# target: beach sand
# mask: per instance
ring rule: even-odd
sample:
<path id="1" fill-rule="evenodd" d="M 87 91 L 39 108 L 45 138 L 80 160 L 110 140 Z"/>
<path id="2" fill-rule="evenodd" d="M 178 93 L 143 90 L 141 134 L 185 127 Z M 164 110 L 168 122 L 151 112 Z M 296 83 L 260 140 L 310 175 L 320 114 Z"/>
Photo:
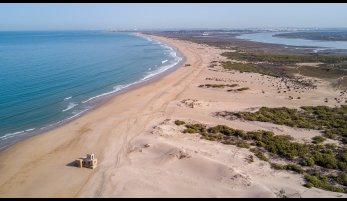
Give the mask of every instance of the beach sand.
<path id="1" fill-rule="evenodd" d="M 214 116 L 214 112 L 227 111 L 251 111 L 263 106 L 272 107 L 292 107 L 325 105 L 332 106 L 343 104 L 332 100 L 341 94 L 329 86 L 324 80 L 316 79 L 317 89 L 303 89 L 284 92 L 282 78 L 272 78 L 253 73 L 244 73 L 223 70 L 220 66 L 211 67 L 211 62 L 226 60 L 220 54 L 224 51 L 216 48 L 163 37 L 150 36 L 175 47 L 186 57 L 186 62 L 174 72 L 155 81 L 112 98 L 109 102 L 73 121 L 55 129 L 20 142 L 0 153 L 0 197 L 282 197 L 280 191 L 284 190 L 286 197 L 347 197 L 346 194 L 327 191 L 315 188 L 309 189 L 303 186 L 305 182 L 302 175 L 290 172 L 271 169 L 268 163 L 255 158 L 253 163 L 249 163 L 247 159 L 251 152 L 247 149 L 201 139 L 199 134 L 182 134 L 183 126 L 177 126 L 173 123 L 177 119 L 192 123 L 197 122 L 214 126 L 220 124 L 247 131 L 261 129 L 273 131 L 277 134 L 291 134 L 296 140 L 304 142 L 319 134 L 319 131 L 292 128 L 268 123 L 231 120 Z M 98 161 L 97 169 L 78 168 L 73 165 L 76 158 L 84 157 L 88 153 L 94 153 Z M 228 84 L 235 83 L 251 89 L 240 92 L 226 92 L 226 89 L 197 87 L 202 84 Z M 325 102 L 325 97 L 331 101 Z"/>

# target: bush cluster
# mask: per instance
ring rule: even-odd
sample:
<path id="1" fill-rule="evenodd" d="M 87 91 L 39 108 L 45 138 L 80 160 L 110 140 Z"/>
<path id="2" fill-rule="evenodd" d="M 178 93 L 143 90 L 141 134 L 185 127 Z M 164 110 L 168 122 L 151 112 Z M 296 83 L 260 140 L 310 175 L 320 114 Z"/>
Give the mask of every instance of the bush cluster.
<path id="1" fill-rule="evenodd" d="M 306 187 L 310 188 L 314 187 L 324 189 L 329 191 L 340 192 L 344 192 L 344 189 L 340 187 L 338 187 L 331 185 L 328 184 L 328 177 L 325 176 L 318 173 L 316 173 L 312 175 L 308 174 L 305 174 L 304 176 L 307 182 L 305 185 Z"/>
<path id="2" fill-rule="evenodd" d="M 213 88 L 217 88 L 232 87 L 236 87 L 240 85 L 236 84 L 201 84 L 203 85 L 199 85 L 199 87 L 203 87 L 206 86 L 208 88 L 212 87 Z"/>
<path id="3" fill-rule="evenodd" d="M 185 123 L 185 122 L 180 120 L 176 120 L 175 123 L 175 124 L 179 126 L 180 125 L 184 125 Z"/>
<path id="4" fill-rule="evenodd" d="M 256 112 L 237 112 L 232 114 L 237 116 L 238 118 L 242 118 L 251 121 L 271 122 L 272 123 L 293 127 L 323 130 L 324 137 L 333 139 L 337 139 L 343 142 L 347 142 L 347 119 L 345 114 L 347 113 L 347 105 L 342 105 L 339 107 L 333 108 L 325 106 L 302 106 L 300 111 L 296 109 L 292 109 L 284 107 L 278 108 L 274 108 L 262 107 Z M 314 143 L 318 143 L 322 142 L 326 139 L 321 137 L 317 137 L 314 139 Z"/>
<path id="5" fill-rule="evenodd" d="M 271 163 L 271 167 L 277 170 L 290 170 L 301 174 L 304 173 L 304 169 L 301 166 L 294 164 L 281 165 L 276 163 Z"/>

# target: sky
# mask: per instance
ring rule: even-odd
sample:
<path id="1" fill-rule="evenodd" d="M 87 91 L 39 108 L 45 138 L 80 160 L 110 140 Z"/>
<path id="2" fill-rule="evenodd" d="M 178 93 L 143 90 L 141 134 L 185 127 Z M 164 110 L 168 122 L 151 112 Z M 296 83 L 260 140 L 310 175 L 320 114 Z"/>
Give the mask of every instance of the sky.
<path id="1" fill-rule="evenodd" d="M 214 29 L 263 28 L 290 27 L 307 28 L 317 27 L 324 28 L 347 27 L 347 3 L 246 3 L 142 3 L 47 3 L 0 3 L 0 31 L 31 30 L 96 30 L 113 29 L 117 30 L 126 29 L 197 29 L 201 28 Z"/>

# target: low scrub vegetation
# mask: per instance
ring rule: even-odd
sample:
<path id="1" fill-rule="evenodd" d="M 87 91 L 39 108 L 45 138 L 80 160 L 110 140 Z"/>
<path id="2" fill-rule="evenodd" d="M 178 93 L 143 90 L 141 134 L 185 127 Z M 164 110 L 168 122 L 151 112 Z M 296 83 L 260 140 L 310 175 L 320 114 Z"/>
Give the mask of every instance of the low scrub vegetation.
<path id="1" fill-rule="evenodd" d="M 261 107 L 258 112 L 237 112 L 231 114 L 246 120 L 253 121 L 269 122 L 281 125 L 284 125 L 292 127 L 312 129 L 321 130 L 324 137 L 321 136 L 317 136 L 313 139 L 314 143 L 321 143 L 326 139 L 323 137 L 340 140 L 345 143 L 347 142 L 347 120 L 346 116 L 347 110 L 347 105 L 340 105 L 342 106 L 333 108 L 326 106 L 302 106 L 300 110 L 287 108 L 286 107 L 276 108 Z"/>
<path id="2" fill-rule="evenodd" d="M 260 160 L 270 162 L 272 168 L 279 170 L 286 170 L 295 172 L 300 174 L 304 174 L 307 182 L 304 186 L 309 187 L 315 187 L 331 191 L 340 192 L 344 192 L 347 182 L 347 175 L 343 172 L 347 170 L 347 150 L 338 147 L 334 144 L 330 143 L 325 145 L 321 143 L 326 139 L 320 136 L 314 137 L 312 143 L 303 144 L 296 142 L 294 142 L 292 137 L 288 135 L 275 135 L 272 131 L 258 130 L 245 132 L 244 130 L 234 129 L 225 125 L 219 125 L 211 127 L 203 124 L 185 124 L 184 133 L 200 134 L 202 139 L 218 141 L 227 145 L 234 145 L 238 147 L 249 149 Z M 328 181 L 324 179 L 327 176 L 314 174 L 311 168 L 314 168 L 318 166 L 325 172 L 329 172 L 329 170 L 333 170 L 339 174 Z M 277 158 L 282 158 L 282 160 L 287 161 L 287 164 L 281 165 L 270 161 Z M 284 109 L 289 114 L 294 114 L 298 111 L 289 109 Z M 248 160 L 254 161 L 253 156 Z"/>
<path id="3" fill-rule="evenodd" d="M 313 62 L 332 63 L 330 64 L 337 63 L 347 61 L 347 56 L 345 55 L 328 55 L 306 54 L 283 54 L 264 52 L 259 51 L 257 52 L 248 52 L 247 54 L 243 53 L 235 52 L 226 52 L 222 53 L 222 56 L 226 56 L 228 59 L 235 60 L 253 62 L 274 62 L 279 63 L 277 62 L 288 63 L 294 63 Z"/>
<path id="4" fill-rule="evenodd" d="M 217 88 L 232 87 L 236 87 L 240 85 L 236 84 L 201 84 L 203 85 L 199 85 L 199 87 L 204 87 L 204 86 L 208 88 L 212 87 L 213 88 Z"/>
<path id="5" fill-rule="evenodd" d="M 175 123 L 175 124 L 179 126 L 180 125 L 184 125 L 185 123 L 185 122 L 180 120 L 176 120 Z"/>

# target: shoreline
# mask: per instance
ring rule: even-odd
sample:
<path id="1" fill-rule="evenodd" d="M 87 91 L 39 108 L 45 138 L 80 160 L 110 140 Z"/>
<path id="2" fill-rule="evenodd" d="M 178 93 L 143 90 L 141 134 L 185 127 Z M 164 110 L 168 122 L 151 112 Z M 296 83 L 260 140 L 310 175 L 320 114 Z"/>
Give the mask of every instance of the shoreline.
<path id="1" fill-rule="evenodd" d="M 122 94 L 128 91 L 133 90 L 147 84 L 149 84 L 173 72 L 177 69 L 183 65 L 186 59 L 178 49 L 176 51 L 182 59 L 178 63 L 172 67 L 168 69 L 163 72 L 157 74 L 147 80 L 141 81 L 139 80 L 131 84 L 130 86 L 110 94 L 103 96 L 91 101 L 93 103 L 91 107 L 75 115 L 62 120 L 56 122 L 51 125 L 47 125 L 30 132 L 18 133 L 18 135 L 13 135 L 15 136 L 0 141 L 0 153 L 19 142 L 44 133 L 48 132 L 64 125 L 81 117 L 89 112 L 98 108 L 109 101 L 114 97 Z M 139 37 L 145 36 L 145 35 L 138 33 L 135 34 Z M 176 48 L 168 44 L 167 44 L 168 46 Z"/>
<path id="2" fill-rule="evenodd" d="M 325 96 L 332 100 L 339 95 L 339 91 L 333 90 L 321 79 L 317 79 L 318 89 L 302 91 L 292 91 L 278 94 L 276 88 L 283 83 L 280 78 L 275 78 L 254 73 L 242 73 L 235 71 L 227 71 L 218 66 L 210 67 L 213 60 L 224 60 L 220 55 L 223 50 L 208 46 L 180 40 L 156 36 L 150 36 L 176 47 L 187 60 L 173 72 L 150 83 L 120 94 L 98 108 L 58 128 L 22 141 L 0 153 L 0 197 L 230 197 L 281 197 L 282 188 L 289 197 L 347 197 L 347 195 L 315 188 L 309 189 L 303 186 L 304 180 L 301 175 L 272 169 L 269 164 L 256 158 L 252 164 L 247 159 L 252 152 L 247 149 L 202 139 L 198 134 L 187 134 L 182 132 L 184 126 L 178 126 L 173 122 L 178 119 L 191 123 L 201 123 L 211 125 L 224 125 L 247 131 L 262 129 L 273 131 L 277 134 L 291 134 L 297 141 L 304 142 L 319 134 L 319 131 L 298 129 L 262 122 L 252 122 L 226 119 L 214 116 L 213 113 L 220 111 L 252 111 L 260 106 L 275 107 L 299 107 L 303 105 L 319 105 L 334 106 L 335 102 L 324 102 Z M 98 161 L 98 167 L 94 169 L 78 168 L 74 167 L 74 160 L 88 153 L 94 153 Z M 241 92 L 227 92 L 226 89 L 202 88 L 200 84 L 222 84 L 237 83 L 242 87 L 249 87 L 249 90 Z M 289 95 L 302 98 L 290 100 Z"/>
<path id="3" fill-rule="evenodd" d="M 91 129 L 86 127 L 109 116 L 117 115 L 117 109 L 128 115 L 129 111 L 128 107 L 132 105 L 131 103 L 137 102 L 134 98 L 138 96 L 133 94 L 148 91 L 153 96 L 157 96 L 155 90 L 149 89 L 145 89 L 156 85 L 162 89 L 162 93 L 165 93 L 168 84 L 167 80 L 179 73 L 182 77 L 183 72 L 178 72 L 184 64 L 190 61 L 174 44 L 163 42 L 169 45 L 176 47 L 184 59 L 171 72 L 167 72 L 150 82 L 129 90 L 127 90 L 120 94 L 111 98 L 99 107 L 88 112 L 62 125 L 48 131 L 15 143 L 0 152 L 0 168 L 2 175 L 0 182 L 0 197 L 74 197 L 81 187 L 96 170 L 83 169 L 75 168 L 73 163 L 75 159 L 85 156 L 88 153 L 94 153 L 100 164 L 102 164 L 104 150 L 107 143 L 107 133 L 102 137 L 98 135 L 98 140 L 91 136 L 83 137 L 92 144 L 92 148 L 80 141 L 81 135 L 88 133 Z M 33 185 L 24 184 L 12 189 L 11 181 L 19 179 L 22 180 L 21 174 L 28 174 L 28 177 L 41 177 L 39 184 Z M 66 192 L 65 187 L 52 183 L 54 187 L 44 184 L 50 181 L 59 180 L 65 180 L 70 181 L 72 186 L 75 186 L 72 191 Z M 50 172 L 50 168 L 53 172 L 56 164 L 62 168 L 71 171 L 69 175 L 64 170 L 59 174 Z M 52 154 L 58 158 L 67 157 L 62 164 L 52 158 Z M 24 190 L 25 188 L 29 189 L 33 188 L 42 189 L 38 191 L 29 192 Z M 41 163 L 42 160 L 50 160 L 49 165 L 44 165 L 48 163 Z M 109 107 L 115 107 L 115 111 L 110 113 Z M 135 97 L 129 101 L 126 99 L 130 96 Z M 75 147 L 76 151 L 66 149 Z M 128 102 L 128 106 L 123 107 L 125 102 Z M 40 172 L 47 172 L 45 177 Z M 131 113 L 136 114 L 136 111 L 131 110 Z M 81 179 L 72 179 L 77 176 Z M 18 175 L 18 177 L 13 177 L 13 174 Z M 93 144 L 96 140 L 99 144 Z M 124 117 L 123 122 L 128 118 Z M 53 176 L 55 179 L 48 179 Z M 183 71 L 188 69 L 183 67 Z M 149 101 L 155 101 L 153 98 Z M 24 179 L 22 183 L 26 183 Z"/>

